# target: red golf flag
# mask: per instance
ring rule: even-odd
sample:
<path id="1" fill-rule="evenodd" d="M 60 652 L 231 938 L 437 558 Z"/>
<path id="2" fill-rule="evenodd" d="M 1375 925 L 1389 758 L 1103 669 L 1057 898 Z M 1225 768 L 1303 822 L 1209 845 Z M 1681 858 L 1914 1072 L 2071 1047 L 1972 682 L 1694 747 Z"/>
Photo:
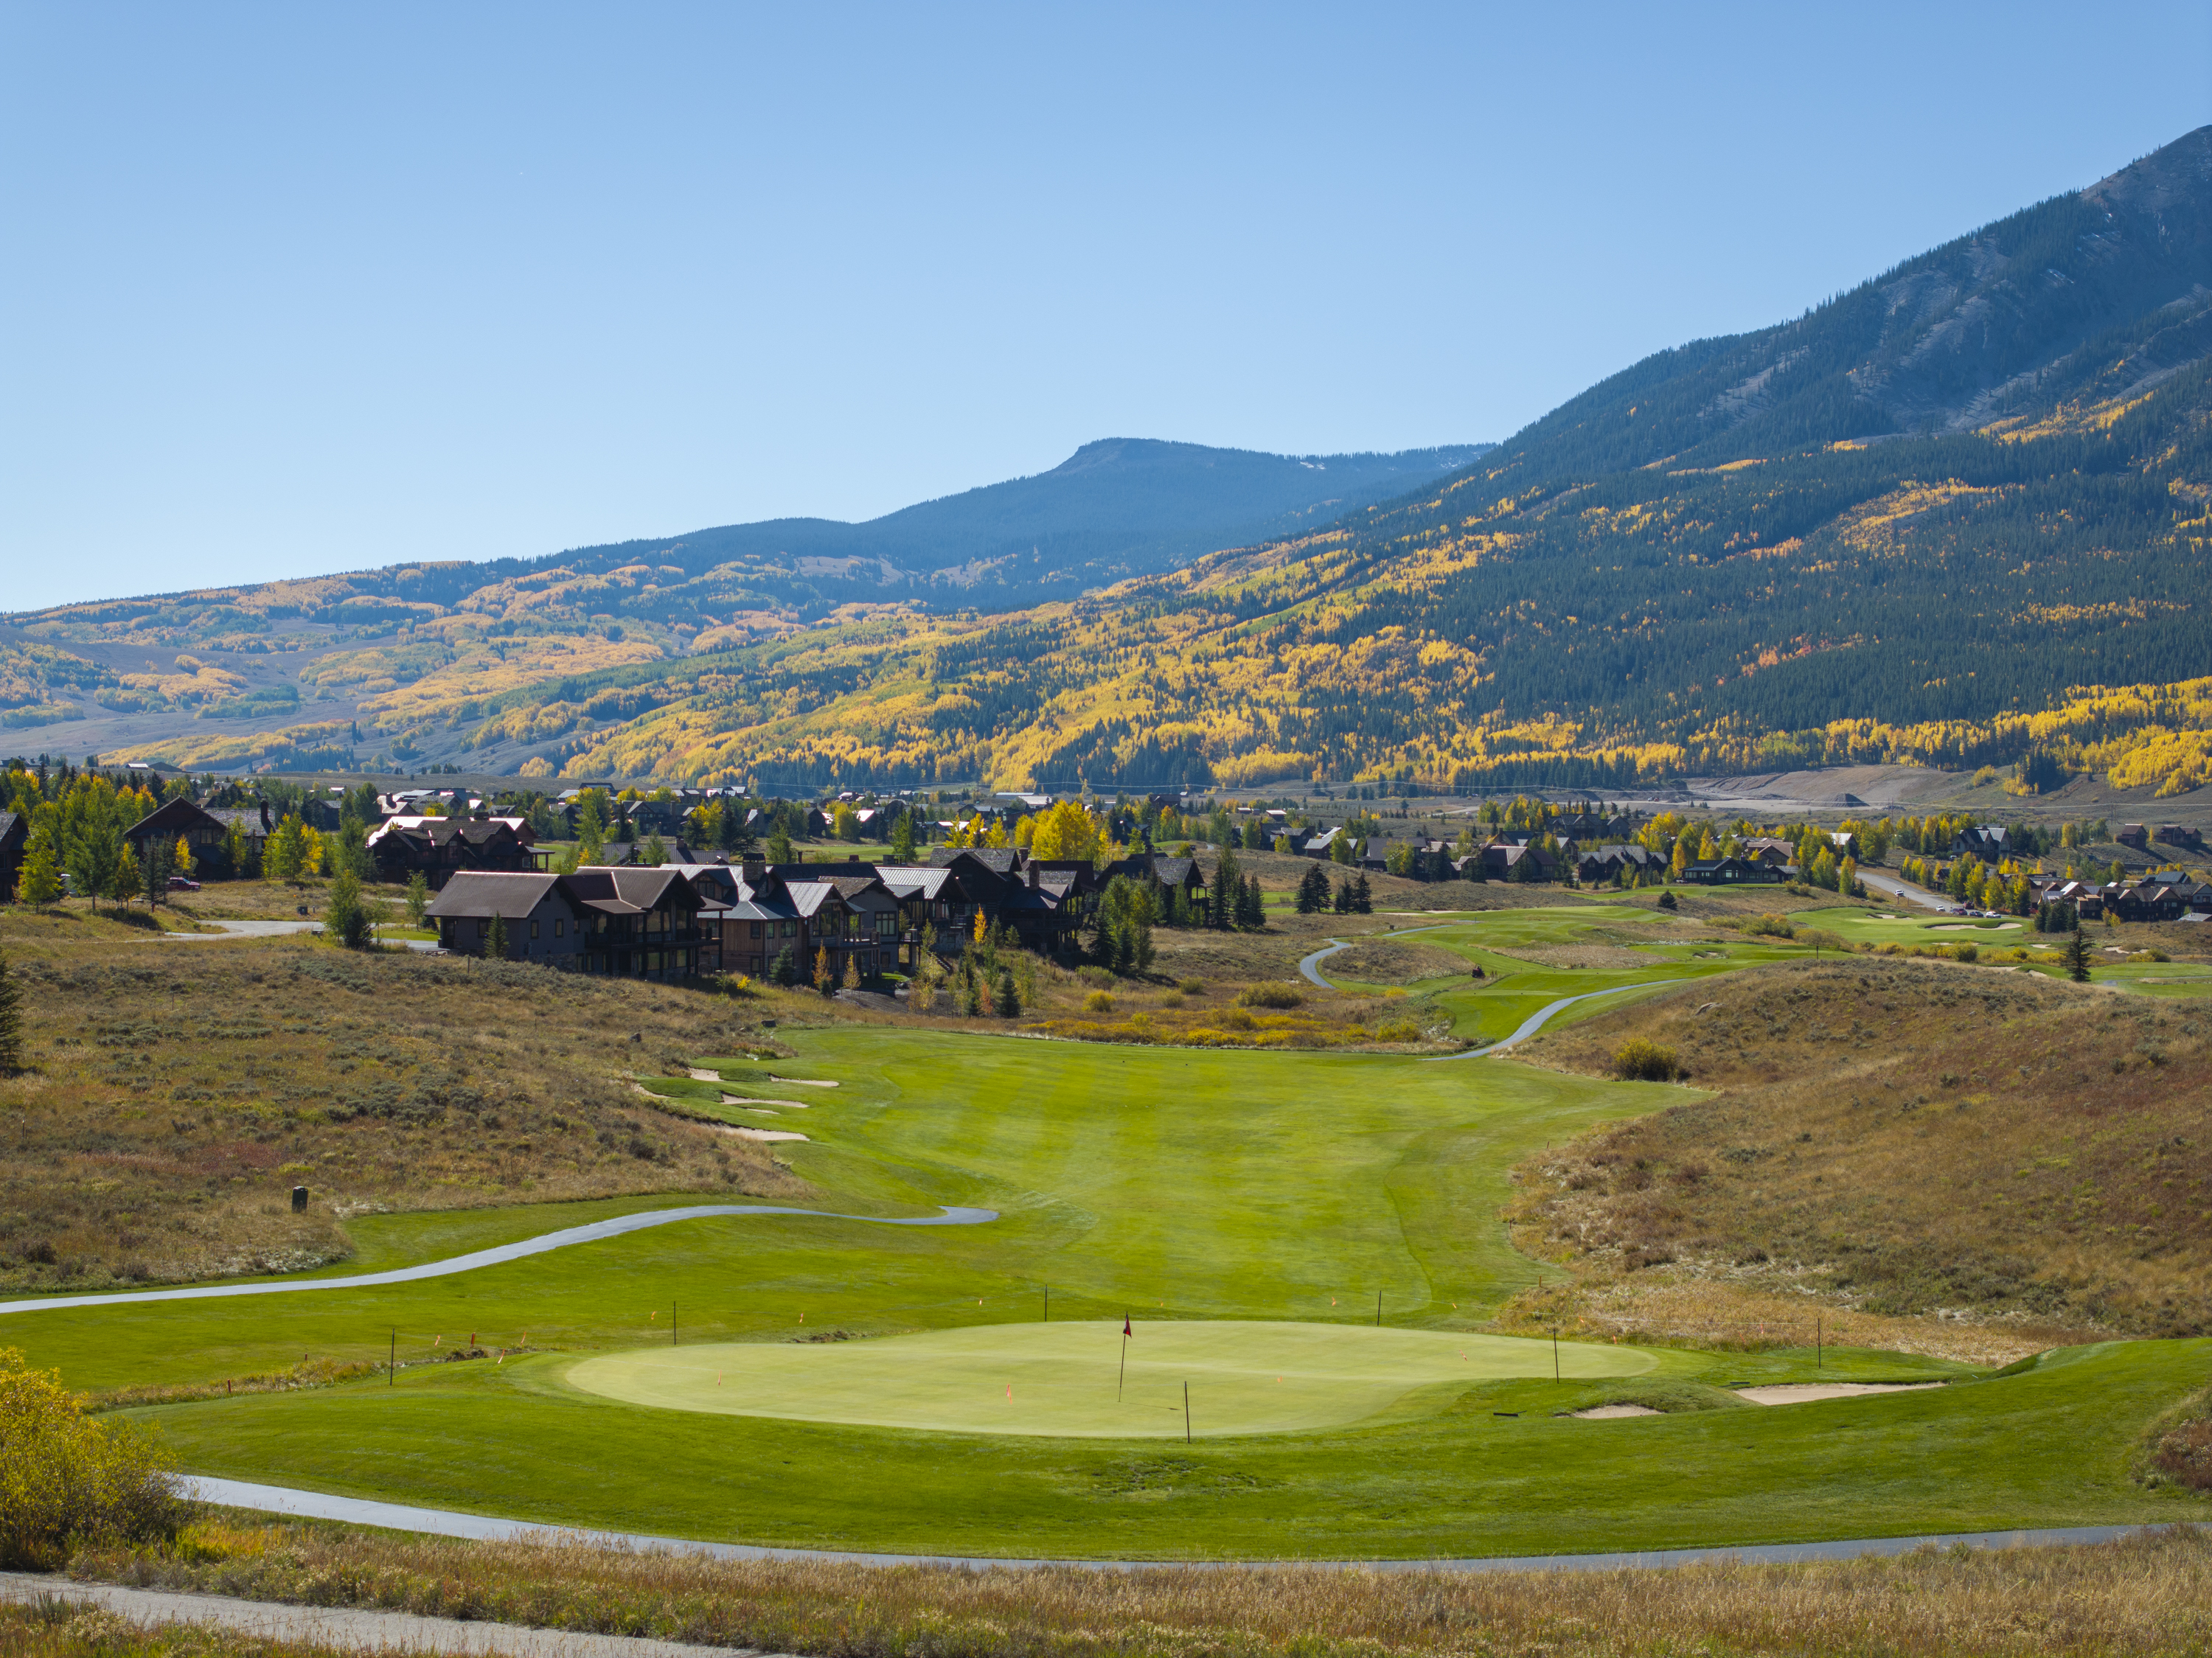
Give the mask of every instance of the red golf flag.
<path id="1" fill-rule="evenodd" d="M 1125 1321 L 1124 1333 L 1125 1338 L 1132 1336 L 1133 1333 L 1127 1315 L 1125 1315 Z"/>

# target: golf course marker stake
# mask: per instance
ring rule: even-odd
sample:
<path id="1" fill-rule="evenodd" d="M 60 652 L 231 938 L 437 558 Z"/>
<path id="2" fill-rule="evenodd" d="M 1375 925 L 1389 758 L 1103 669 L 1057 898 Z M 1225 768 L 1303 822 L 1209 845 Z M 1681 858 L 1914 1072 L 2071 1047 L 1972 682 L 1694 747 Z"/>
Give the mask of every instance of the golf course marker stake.
<path id="1" fill-rule="evenodd" d="M 1558 1343 L 1559 1332 L 1558 1326 L 1554 1324 L 1552 1333 L 1552 1341 L 1555 1370 L 1555 1382 L 1560 1379 Z"/>
<path id="2" fill-rule="evenodd" d="M 396 1327 L 393 1327 L 391 1333 L 387 1366 L 388 1387 L 396 1386 Z"/>
<path id="3" fill-rule="evenodd" d="M 1128 1316 L 1125 1311 L 1125 1321 L 1120 1370 L 1117 1379 L 1117 1402 L 1121 1400 L 1126 1377 L 1126 1358 L 1128 1341 L 1133 1333 Z"/>

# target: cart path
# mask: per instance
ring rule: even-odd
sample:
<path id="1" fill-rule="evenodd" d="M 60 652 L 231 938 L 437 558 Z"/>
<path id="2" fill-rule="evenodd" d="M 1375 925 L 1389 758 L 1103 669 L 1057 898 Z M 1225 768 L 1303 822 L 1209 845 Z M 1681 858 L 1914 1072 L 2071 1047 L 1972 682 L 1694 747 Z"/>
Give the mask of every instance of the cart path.
<path id="1" fill-rule="evenodd" d="M 1537 1034 L 1543 1025 L 1555 1015 L 1577 1003 L 1596 998 L 1691 981 L 1686 980 L 1659 980 L 1625 985 L 1565 998 L 1551 1003 L 1526 1019 L 1512 1034 L 1491 1045 L 1420 1061 L 1427 1063 L 1462 1060 L 1500 1053 Z"/>
<path id="2" fill-rule="evenodd" d="M 1911 903 L 1939 912 L 1949 907 L 1953 901 L 1885 874 L 1861 870 L 1858 878 L 1869 888 L 1901 902 Z"/>
<path id="3" fill-rule="evenodd" d="M 1147 1570 L 1225 1570 L 1249 1566 L 1299 1565 L 1316 1570 L 1403 1571 L 1599 1570 L 1671 1567 L 1716 1560 L 1781 1563 L 1899 1555 L 1925 1546 L 1948 1546 L 1960 1542 L 1978 1548 L 2096 1544 L 2166 1529 L 2160 1526 L 2107 1525 L 1625 1552 L 1409 1559 L 1273 1561 L 1186 1561 L 994 1558 L 834 1552 L 725 1544 L 649 1534 L 568 1528 L 441 1509 L 352 1498 L 279 1486 L 199 1476 L 183 1476 L 189 1494 L 210 1503 L 422 1533 L 484 1540 L 582 1541 L 619 1547 L 665 1549 L 722 1559 L 820 1561 L 884 1566 L 940 1566 L 955 1569 L 1070 1567 L 1117 1571 Z"/>
<path id="4" fill-rule="evenodd" d="M 1421 932 L 1438 929 L 1455 923 L 1442 922 L 1418 927 L 1393 929 L 1382 933 L 1366 935 L 1349 940 L 1340 940 L 1331 938 L 1327 946 L 1304 957 L 1298 964 L 1300 972 L 1312 983 L 1322 988 L 1334 990 L 1337 988 L 1317 971 L 1319 963 L 1355 944 L 1401 937 Z"/>
<path id="5" fill-rule="evenodd" d="M 728 1217 L 778 1215 L 830 1218 L 896 1226 L 970 1225 L 996 1221 L 1000 1212 L 983 1208 L 945 1207 L 939 1216 L 901 1218 L 864 1217 L 783 1206 L 708 1205 L 644 1212 L 568 1228 L 440 1260 L 405 1267 L 337 1278 L 226 1284 L 153 1291 L 39 1297 L 0 1303 L 0 1315 L 129 1303 L 379 1287 L 461 1273 L 564 1248 L 682 1221 Z"/>
<path id="6" fill-rule="evenodd" d="M 394 1611 L 301 1606 L 192 1593 L 142 1589 L 30 1573 L 0 1571 L 0 1602 L 58 1599 L 104 1609 L 143 1628 L 173 1625 L 215 1625 L 274 1642 L 305 1643 L 347 1650 L 393 1650 L 410 1654 L 500 1655 L 501 1658 L 706 1658 L 741 1649 L 689 1645 L 678 1642 L 425 1616 Z"/>
<path id="7" fill-rule="evenodd" d="M 217 928 L 218 932 L 196 933 L 163 932 L 154 936 L 157 941 L 184 942 L 205 942 L 226 938 L 281 937 L 321 933 L 324 925 L 320 920 L 200 920 L 198 925 Z M 401 944 L 414 952 L 428 954 L 443 954 L 442 945 L 432 940 L 408 939 L 383 941 Z"/>

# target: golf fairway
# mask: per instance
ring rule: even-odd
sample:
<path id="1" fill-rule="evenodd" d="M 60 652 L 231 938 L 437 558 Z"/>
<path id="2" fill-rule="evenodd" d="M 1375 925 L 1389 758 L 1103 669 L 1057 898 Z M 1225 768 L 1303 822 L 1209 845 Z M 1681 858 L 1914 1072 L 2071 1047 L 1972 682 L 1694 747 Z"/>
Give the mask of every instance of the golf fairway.
<path id="1" fill-rule="evenodd" d="M 1182 1437 L 1187 1384 L 1193 1436 L 1279 1433 L 1340 1425 L 1386 1412 L 1409 1396 L 1440 1384 L 1450 1396 L 1471 1381 L 1553 1377 L 1555 1355 L 1549 1342 L 1425 1331 L 1269 1321 L 1173 1321 L 1138 1324 L 1127 1345 L 1125 1379 L 1121 1321 L 981 1326 L 852 1342 L 718 1344 L 602 1355 L 570 1366 L 565 1380 L 578 1389 L 634 1404 L 683 1411 L 979 1434 L 1113 1437 Z M 1657 1361 L 1637 1350 L 1562 1342 L 1556 1351 L 1559 1376 L 1583 1380 L 1641 1375 Z"/>

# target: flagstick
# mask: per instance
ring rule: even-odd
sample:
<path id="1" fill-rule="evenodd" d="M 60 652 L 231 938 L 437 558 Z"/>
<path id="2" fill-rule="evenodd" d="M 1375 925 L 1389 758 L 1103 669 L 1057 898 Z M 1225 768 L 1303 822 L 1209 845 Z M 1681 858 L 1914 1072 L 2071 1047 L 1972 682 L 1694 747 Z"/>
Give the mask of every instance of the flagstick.
<path id="1" fill-rule="evenodd" d="M 1186 1421 L 1186 1440 L 1187 1445 L 1191 1442 L 1191 1430 L 1188 1383 L 1187 1380 L 1183 1386 Z"/>
<path id="2" fill-rule="evenodd" d="M 1122 1397 L 1122 1389 L 1126 1376 L 1126 1357 L 1128 1337 L 1127 1333 L 1127 1321 L 1125 1314 L 1125 1324 L 1124 1344 L 1121 1350 L 1120 1374 L 1117 1378 L 1117 1403 Z"/>

